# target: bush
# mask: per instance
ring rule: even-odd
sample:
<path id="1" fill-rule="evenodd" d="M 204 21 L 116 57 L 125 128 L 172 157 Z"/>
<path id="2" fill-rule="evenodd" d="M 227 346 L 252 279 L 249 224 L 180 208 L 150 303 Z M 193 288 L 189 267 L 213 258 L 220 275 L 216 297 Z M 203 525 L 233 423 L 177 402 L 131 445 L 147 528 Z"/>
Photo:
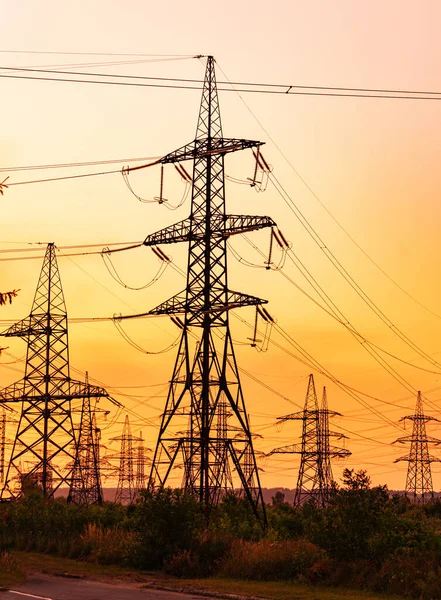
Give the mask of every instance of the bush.
<path id="1" fill-rule="evenodd" d="M 291 580 L 296 579 L 301 575 L 305 575 L 324 555 L 322 550 L 310 542 L 303 540 L 276 542 L 265 540 L 257 542 L 248 542 L 240 540 L 235 540 L 227 557 L 221 567 L 220 573 L 225 576 L 240 579 L 269 580 Z"/>

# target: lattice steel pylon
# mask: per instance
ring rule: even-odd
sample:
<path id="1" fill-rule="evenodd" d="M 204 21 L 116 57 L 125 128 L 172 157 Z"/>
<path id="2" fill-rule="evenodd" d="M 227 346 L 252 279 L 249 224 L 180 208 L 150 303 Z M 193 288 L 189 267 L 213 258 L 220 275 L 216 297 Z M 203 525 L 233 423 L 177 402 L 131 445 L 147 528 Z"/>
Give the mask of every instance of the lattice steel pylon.
<path id="1" fill-rule="evenodd" d="M 103 504 L 103 494 L 100 469 L 100 431 L 97 426 L 96 419 L 96 407 L 91 407 L 91 397 L 88 395 L 83 398 L 81 409 L 81 416 L 76 443 L 75 456 L 68 499 L 68 502 L 81 505 Z M 89 387 L 88 375 L 86 372 L 86 386 Z"/>
<path id="2" fill-rule="evenodd" d="M 418 392 L 415 411 L 414 414 L 403 417 L 400 421 L 408 420 L 413 421 L 412 435 L 399 438 L 393 443 L 411 443 L 410 450 L 408 455 L 395 459 L 394 463 L 402 461 L 408 462 L 408 468 L 406 482 L 405 494 L 415 503 L 424 503 L 434 497 L 431 467 L 431 462 L 441 462 L 441 459 L 433 456 L 429 454 L 429 443 L 437 445 L 441 444 L 441 440 L 426 435 L 426 422 L 435 421 L 439 422 L 440 420 L 434 417 L 424 415 L 423 407 L 423 403 L 420 390 Z"/>
<path id="3" fill-rule="evenodd" d="M 133 442 L 140 442 L 141 438 L 133 436 L 131 432 L 130 424 L 128 415 L 126 415 L 121 436 L 112 437 L 111 440 L 121 442 L 120 453 L 109 456 L 109 458 L 115 458 L 119 460 L 118 480 L 115 498 L 115 503 L 128 504 L 133 504 L 137 496 L 136 475 L 136 466 L 135 451 Z"/>
<path id="4" fill-rule="evenodd" d="M 351 451 L 331 445 L 330 438 L 345 439 L 346 435 L 329 430 L 329 417 L 342 416 L 338 412 L 329 410 L 327 399 L 326 388 L 324 388 L 321 406 L 319 406 L 312 373 L 309 378 L 304 407 L 303 411 L 283 416 L 277 420 L 281 423 L 291 420 L 302 420 L 302 433 L 301 444 L 295 444 L 274 449 L 267 455 L 278 454 L 300 454 L 301 458 L 293 505 L 299 506 L 313 499 L 317 506 L 325 507 L 328 503 L 333 481 L 331 459 L 336 458 L 345 458 L 351 455 Z"/>
<path id="5" fill-rule="evenodd" d="M 7 337 L 21 337 L 27 341 L 25 376 L 21 381 L 0 390 L 0 403 L 21 403 L 21 412 L 2 491 L 1 498 L 18 498 L 27 483 L 37 482 L 45 497 L 52 497 L 60 486 L 70 486 L 75 453 L 75 440 L 71 409 L 73 400 L 88 397 L 109 397 L 104 389 L 70 379 L 67 316 L 62 286 L 57 263 L 54 243 L 50 243 L 47 247 L 30 315 L 1 334 Z"/>
<path id="6" fill-rule="evenodd" d="M 183 488 L 194 494 L 204 508 L 207 516 L 220 499 L 223 485 L 222 478 L 227 468 L 218 469 L 219 462 L 228 461 L 236 478 L 235 488 L 242 488 L 257 518 L 265 526 L 266 516 L 245 404 L 229 326 L 229 309 L 262 304 L 265 300 L 229 289 L 227 281 L 227 240 L 232 235 L 275 226 L 274 221 L 266 216 L 227 215 L 225 207 L 224 172 L 224 158 L 227 153 L 261 146 L 261 141 L 223 138 L 213 56 L 208 56 L 195 140 L 159 160 L 163 164 L 193 160 L 191 213 L 189 218 L 145 237 L 144 245 L 149 246 L 179 242 L 189 242 L 186 290 L 149 311 L 149 315 L 172 315 L 180 313 L 184 315 L 184 325 L 152 463 L 150 478 L 150 486 L 164 486 L 178 462 L 176 457 L 183 455 L 185 477 Z M 216 429 L 217 417 L 223 401 L 231 413 L 229 420 L 241 432 L 219 441 Z M 244 472 L 244 463 L 248 450 L 252 453 L 254 487 L 250 486 Z M 189 435 L 179 435 L 183 418 L 190 419 Z M 190 327 L 192 335 L 198 339 L 192 358 Z"/>
<path id="7" fill-rule="evenodd" d="M 147 480 L 146 475 L 145 468 L 148 462 L 147 452 L 151 452 L 151 449 L 145 447 L 142 432 L 140 432 L 138 444 L 136 450 L 136 466 L 135 485 L 137 493 L 141 489 L 145 489 L 147 486 Z"/>

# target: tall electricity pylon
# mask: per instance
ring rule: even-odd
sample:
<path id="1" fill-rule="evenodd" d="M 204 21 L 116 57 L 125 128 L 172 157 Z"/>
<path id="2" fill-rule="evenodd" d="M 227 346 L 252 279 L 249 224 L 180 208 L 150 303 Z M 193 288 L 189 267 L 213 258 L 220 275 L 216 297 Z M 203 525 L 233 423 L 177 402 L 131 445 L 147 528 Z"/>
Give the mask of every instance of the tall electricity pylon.
<path id="1" fill-rule="evenodd" d="M 103 504 L 103 493 L 101 481 L 100 466 L 100 431 L 97 426 L 96 421 L 96 416 L 97 408 L 91 406 L 91 397 L 88 395 L 83 398 L 81 410 L 81 416 L 76 444 L 75 457 L 69 493 L 68 497 L 68 501 L 80 505 Z M 85 384 L 89 387 L 88 375 L 86 372 L 86 379 Z"/>
<path id="2" fill-rule="evenodd" d="M 71 409 L 73 400 L 89 397 L 109 397 L 104 389 L 71 379 L 69 366 L 68 329 L 66 307 L 56 257 L 54 244 L 50 243 L 47 247 L 30 315 L 1 334 L 7 337 L 21 337 L 27 341 L 25 375 L 22 380 L 0 391 L 0 403 L 21 403 L 21 413 L 1 495 L 2 498 L 18 498 L 27 483 L 38 483 L 45 497 L 52 497 L 60 486 L 70 486 L 75 454 L 75 437 Z"/>
<path id="3" fill-rule="evenodd" d="M 339 412 L 329 410 L 327 400 L 326 388 L 323 389 L 323 396 L 320 408 L 318 402 L 312 373 L 309 378 L 305 401 L 304 410 L 281 417 L 277 420 L 281 423 L 291 420 L 302 420 L 302 433 L 301 444 L 295 444 L 274 449 L 268 454 L 300 454 L 301 459 L 294 499 L 294 505 L 299 506 L 310 500 L 314 501 L 318 506 L 325 507 L 328 502 L 333 483 L 331 459 L 348 457 L 352 454 L 346 449 L 333 446 L 330 442 L 330 438 L 345 439 L 346 435 L 329 430 L 329 417 L 342 416 Z"/>
<path id="4" fill-rule="evenodd" d="M 431 462 L 441 462 L 440 459 L 429 454 L 429 443 L 437 445 L 441 444 L 441 440 L 426 435 L 426 422 L 433 421 L 440 422 L 437 418 L 424 415 L 423 408 L 423 403 L 420 390 L 418 391 L 415 414 L 406 416 L 400 419 L 400 421 L 408 420 L 413 421 L 413 429 L 411 435 L 397 439 L 394 443 L 411 443 L 409 455 L 407 455 L 396 459 L 394 462 L 406 461 L 408 464 L 405 493 L 415 503 L 424 503 L 434 497 L 431 469 Z"/>
<path id="5" fill-rule="evenodd" d="M 195 140 L 157 161 L 163 164 L 193 160 L 191 213 L 189 218 L 147 236 L 144 242 L 146 246 L 179 242 L 189 242 L 187 280 L 186 289 L 149 312 L 149 315 L 184 314 L 184 325 L 150 473 L 150 486 L 164 486 L 181 455 L 184 462 L 184 489 L 195 495 L 205 510 L 207 517 L 220 498 L 228 462 L 236 476 L 235 488 L 242 488 L 256 516 L 262 524 L 266 524 L 265 510 L 247 414 L 229 326 L 229 310 L 237 308 L 262 304 L 265 300 L 229 289 L 227 282 L 227 240 L 232 235 L 275 226 L 274 221 L 266 216 L 228 215 L 225 210 L 224 162 L 225 154 L 261 146 L 261 142 L 223 137 L 213 57 L 208 56 Z M 227 404 L 232 428 L 240 430 L 233 436 L 218 438 L 216 426 L 222 401 Z M 245 458 L 251 451 L 253 488 L 244 472 Z M 188 435 L 178 433 L 182 428 L 183 419 L 191 419 Z M 189 329 L 197 341 L 193 354 Z"/>
<path id="6" fill-rule="evenodd" d="M 126 415 L 121 436 L 112 437 L 111 440 L 121 442 L 120 453 L 109 456 L 109 458 L 114 458 L 119 461 L 118 478 L 118 482 L 116 491 L 115 502 L 123 504 L 133 504 L 137 495 L 136 478 L 136 474 L 135 470 L 136 466 L 135 452 L 133 442 L 140 442 L 141 438 L 136 437 L 131 434 L 129 419 L 128 415 Z"/>

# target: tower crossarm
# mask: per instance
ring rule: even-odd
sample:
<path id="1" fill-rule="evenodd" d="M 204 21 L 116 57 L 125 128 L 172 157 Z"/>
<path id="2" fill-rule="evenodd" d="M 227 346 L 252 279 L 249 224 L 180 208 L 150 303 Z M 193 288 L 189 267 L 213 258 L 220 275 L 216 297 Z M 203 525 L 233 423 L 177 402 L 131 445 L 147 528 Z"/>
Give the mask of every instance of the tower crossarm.
<path id="1" fill-rule="evenodd" d="M 70 389 L 69 396 L 73 399 L 78 399 L 86 397 L 100 398 L 101 397 L 109 398 L 108 392 L 103 388 L 96 386 L 91 385 L 85 382 L 74 380 L 70 380 Z"/>
<path id="2" fill-rule="evenodd" d="M 166 244 L 178 242 L 190 241 L 191 223 L 189 217 L 173 225 L 164 228 L 154 233 L 147 236 L 143 243 L 145 246 L 152 246 L 160 244 Z"/>
<path id="3" fill-rule="evenodd" d="M 187 302 L 185 291 L 172 297 L 149 311 L 150 312 L 134 315 L 125 315 L 117 317 L 118 320 L 123 320 L 145 316 L 180 314 L 184 314 L 188 312 L 201 313 L 207 312 L 212 313 L 219 313 L 242 307 L 259 305 L 268 303 L 268 301 L 254 296 L 238 292 L 232 291 L 227 291 L 227 301 L 225 304 L 220 297 L 218 303 L 213 303 L 209 311 L 205 311 L 201 303 L 200 307 L 196 301 L 192 303 Z"/>
<path id="4" fill-rule="evenodd" d="M 348 436 L 340 432 L 333 431 L 329 431 L 328 435 L 329 437 L 333 437 L 339 439 L 348 439 Z"/>
<path id="5" fill-rule="evenodd" d="M 309 418 L 313 419 L 317 417 L 318 411 L 314 410 L 304 410 L 297 412 L 282 416 L 277 418 L 277 421 L 281 423 L 291 420 L 304 420 Z"/>
<path id="6" fill-rule="evenodd" d="M 1 336 L 8 337 L 14 337 L 12 336 L 20 337 L 24 337 L 28 335 L 30 328 L 30 319 L 26 318 L 16 323 L 0 334 Z"/>
<path id="7" fill-rule="evenodd" d="M 24 396 L 25 384 L 24 380 L 20 380 L 20 381 L 10 385 L 0 390 L 0 403 L 18 402 L 23 400 Z"/>
<path id="8" fill-rule="evenodd" d="M 276 225 L 273 219 L 267 216 L 258 216 L 236 215 L 226 215 L 225 228 L 222 234 L 223 236 L 228 237 L 235 234 L 245 233 L 267 227 L 275 227 Z"/>
<path id="9" fill-rule="evenodd" d="M 419 437 L 420 436 L 410 435 L 405 437 L 399 438 L 392 443 L 429 443 L 437 445 L 441 444 L 441 440 L 440 439 L 429 436 Z"/>
<path id="10" fill-rule="evenodd" d="M 198 139 L 166 155 L 157 162 L 164 164 L 173 163 L 197 159 L 213 155 L 224 155 L 233 152 L 260 146 L 264 142 L 243 139 L 239 139 L 218 137 Z"/>
<path id="11" fill-rule="evenodd" d="M 219 227 L 212 233 L 212 237 L 225 238 L 235 234 L 246 233 L 266 227 L 275 227 L 276 223 L 270 217 L 266 216 L 227 215 L 223 218 L 221 214 L 219 222 Z M 197 240 L 202 240 L 204 235 L 204 231 L 192 231 L 191 220 L 187 218 L 173 225 L 164 228 L 154 233 L 147 236 L 143 243 L 145 246 L 151 246 L 181 242 L 187 242 Z"/>
<path id="12" fill-rule="evenodd" d="M 435 421 L 440 422 L 440 419 L 430 416 L 422 414 L 413 414 L 415 415 L 410 415 L 402 417 L 399 421 L 402 422 L 406 420 L 410 420 L 416 422 L 424 422 Z"/>
<path id="13" fill-rule="evenodd" d="M 270 456 L 274 454 L 301 454 L 302 452 L 302 445 L 300 444 L 292 444 L 294 445 L 289 445 L 273 449 L 265 456 Z"/>
<path id="14" fill-rule="evenodd" d="M 58 393 L 50 393 L 51 400 L 79 399 L 89 397 L 99 398 L 104 397 L 112 401 L 107 391 L 103 388 L 91 385 L 84 382 L 74 380 L 70 380 L 68 387 L 63 385 L 60 389 Z M 32 401 L 44 398 L 37 388 L 26 385 L 26 381 L 23 379 L 0 390 L 0 403 Z"/>
<path id="15" fill-rule="evenodd" d="M 332 458 L 346 458 L 352 455 L 350 451 L 346 449 L 333 446 L 330 446 L 328 452 L 329 450 L 329 457 Z"/>
<path id="16" fill-rule="evenodd" d="M 428 455 L 427 457 L 423 458 L 420 459 L 421 463 L 425 464 L 429 464 L 433 462 L 441 462 L 441 458 L 436 457 L 432 455 Z M 408 462 L 414 462 L 416 457 L 408 455 L 406 456 L 400 457 L 395 459 L 394 462 L 395 463 L 403 461 Z"/>

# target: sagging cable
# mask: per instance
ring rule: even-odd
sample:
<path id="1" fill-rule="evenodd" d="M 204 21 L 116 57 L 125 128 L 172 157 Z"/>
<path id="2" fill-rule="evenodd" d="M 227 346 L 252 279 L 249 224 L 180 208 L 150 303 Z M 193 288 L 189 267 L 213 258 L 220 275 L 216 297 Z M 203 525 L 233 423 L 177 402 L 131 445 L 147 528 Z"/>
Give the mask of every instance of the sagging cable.
<path id="1" fill-rule="evenodd" d="M 175 347 L 178 343 L 181 337 L 181 334 L 176 338 L 174 342 L 165 348 L 159 351 L 148 351 L 144 349 L 135 342 L 130 337 L 124 330 L 121 323 L 119 318 L 115 318 L 112 320 L 117 330 L 126 342 L 141 353 L 149 355 L 157 355 L 165 353 L 169 351 Z"/>
<path id="2" fill-rule="evenodd" d="M 115 281 L 127 289 L 135 291 L 139 291 L 148 288 L 158 281 L 164 273 L 166 269 L 172 260 L 163 253 L 163 257 L 156 252 L 153 253 L 161 260 L 161 264 L 158 270 L 152 279 L 147 283 L 139 287 L 130 286 L 124 282 L 118 273 L 111 259 L 109 248 L 104 248 L 101 254 L 104 263 L 109 273 Z"/>

